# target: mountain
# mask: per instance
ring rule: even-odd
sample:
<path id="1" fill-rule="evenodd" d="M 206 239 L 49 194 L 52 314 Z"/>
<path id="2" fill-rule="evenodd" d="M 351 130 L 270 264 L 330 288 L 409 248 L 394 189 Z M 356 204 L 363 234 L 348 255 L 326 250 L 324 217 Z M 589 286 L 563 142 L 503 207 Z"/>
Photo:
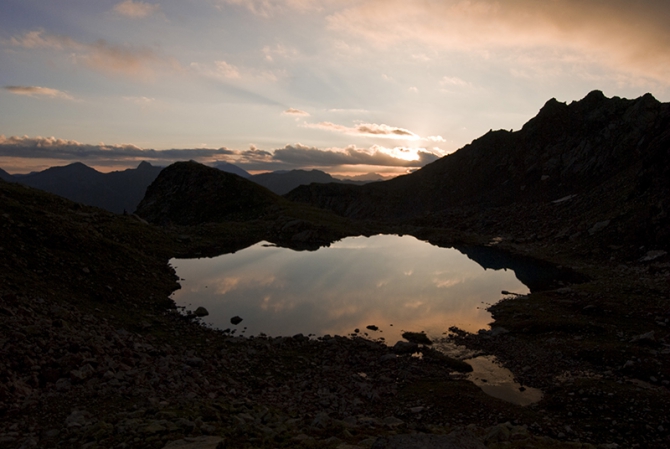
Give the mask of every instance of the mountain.
<path id="1" fill-rule="evenodd" d="M 468 230 L 493 232 L 497 229 L 519 235 L 527 232 L 524 227 L 528 219 L 543 224 L 540 233 L 562 238 L 578 235 L 596 234 L 600 229 L 591 232 L 597 223 L 604 223 L 614 241 L 617 231 L 625 232 L 630 242 L 642 239 L 650 244 L 667 245 L 670 238 L 670 202 L 670 104 L 658 102 L 650 93 L 633 100 L 606 97 L 599 91 L 593 91 L 581 100 L 568 104 L 552 99 L 519 131 L 492 131 L 459 150 L 410 174 L 387 181 L 358 186 L 337 184 L 301 186 L 288 194 L 286 198 L 331 210 L 346 217 L 461 227 L 466 226 Z"/>
<path id="2" fill-rule="evenodd" d="M 278 195 L 283 195 L 302 185 L 308 185 L 314 183 L 326 184 L 331 183 L 345 183 L 349 184 L 362 185 L 371 181 L 368 179 L 338 179 L 329 174 L 319 170 L 314 169 L 310 170 L 299 170 L 277 171 L 253 175 L 249 179 L 267 188 Z"/>
<path id="3" fill-rule="evenodd" d="M 359 175 L 351 176 L 340 176 L 339 179 L 343 181 L 353 181 L 374 182 L 386 180 L 387 178 L 377 173 L 367 173 Z"/>
<path id="4" fill-rule="evenodd" d="M 212 165 L 212 167 L 216 168 L 222 171 L 235 174 L 244 178 L 248 178 L 252 176 L 245 170 L 233 164 L 226 162 L 222 161 Z"/>
<path id="5" fill-rule="evenodd" d="M 3 181 L 13 182 L 15 181 L 12 175 L 2 169 L 0 169 L 0 179 L 5 180 Z"/>
<path id="6" fill-rule="evenodd" d="M 153 166 L 146 162 L 141 162 L 136 169 L 130 169 L 106 173 L 102 173 L 79 162 L 60 167 L 52 167 L 43 171 L 22 175 L 13 175 L 13 180 L 25 185 L 43 190 L 86 205 L 95 206 L 117 213 L 132 212 L 143 197 L 147 187 L 158 175 L 163 168 Z"/>
<path id="7" fill-rule="evenodd" d="M 312 183 L 324 183 L 341 182 L 325 172 L 317 170 L 290 170 L 252 175 L 249 179 L 267 188 L 278 195 L 286 194 L 295 188 L 301 185 L 308 185 Z"/>
<path id="8" fill-rule="evenodd" d="M 283 201 L 281 197 L 261 186 L 240 176 L 200 164 L 193 161 L 175 163 L 165 168 L 151 185 L 147 189 L 145 197 L 138 206 L 136 214 L 153 223 L 164 224 L 193 225 L 206 222 L 249 219 L 260 217 L 269 208 Z"/>

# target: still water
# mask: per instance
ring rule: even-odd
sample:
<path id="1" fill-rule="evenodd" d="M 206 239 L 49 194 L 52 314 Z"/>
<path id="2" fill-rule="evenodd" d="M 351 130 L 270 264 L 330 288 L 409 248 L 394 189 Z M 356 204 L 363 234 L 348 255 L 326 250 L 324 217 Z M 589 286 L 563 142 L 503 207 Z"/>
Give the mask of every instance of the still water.
<path id="1" fill-rule="evenodd" d="M 487 329 L 492 318 L 485 308 L 501 299 L 503 290 L 523 294 L 529 289 L 515 277 L 514 271 L 505 269 L 486 269 L 457 250 L 437 247 L 410 236 L 378 235 L 371 237 L 347 238 L 313 252 L 301 252 L 260 243 L 233 254 L 201 259 L 174 259 L 170 262 L 181 279 L 182 288 L 174 293 L 173 298 L 177 304 L 191 310 L 203 305 L 209 312 L 204 322 L 220 329 L 230 329 L 247 336 L 263 333 L 271 336 L 304 335 L 348 335 L 359 329 L 361 334 L 367 333 L 369 338 L 382 338 L 391 345 L 400 340 L 402 331 L 424 331 L 430 336 L 439 337 L 452 325 L 468 331 Z M 229 322 L 234 315 L 244 320 L 235 327 Z M 378 326 L 376 331 L 366 329 L 370 325 Z"/>

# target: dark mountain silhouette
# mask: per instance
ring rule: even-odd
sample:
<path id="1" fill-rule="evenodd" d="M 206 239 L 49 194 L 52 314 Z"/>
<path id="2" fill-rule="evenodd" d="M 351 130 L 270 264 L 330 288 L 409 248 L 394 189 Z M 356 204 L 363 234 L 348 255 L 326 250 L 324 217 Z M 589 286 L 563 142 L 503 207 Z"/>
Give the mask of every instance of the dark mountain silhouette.
<path id="1" fill-rule="evenodd" d="M 102 173 L 79 162 L 64 166 L 50 168 L 40 172 L 36 172 L 25 175 L 12 175 L 13 180 L 25 185 L 43 190 L 86 205 L 95 206 L 117 213 L 128 212 L 133 212 L 145 193 L 147 187 L 158 175 L 163 168 L 153 166 L 146 162 L 141 162 L 137 168 L 107 173 Z"/>
<path id="2" fill-rule="evenodd" d="M 0 168 L 0 179 L 5 180 L 3 181 L 13 182 L 15 181 L 12 175 Z"/>
<path id="3" fill-rule="evenodd" d="M 340 176 L 339 179 L 343 181 L 351 181 L 374 182 L 386 180 L 389 178 L 385 177 L 377 173 L 367 173 L 359 175 L 351 176 Z"/>
<path id="4" fill-rule="evenodd" d="M 215 222 L 225 220 L 240 220 L 258 218 L 269 208 L 285 200 L 261 186 L 239 176 L 191 161 L 189 162 L 177 162 L 165 168 L 152 184 L 147 189 L 146 195 L 137 207 L 137 214 L 153 223 L 162 224 L 172 223 L 182 225 L 192 225 L 207 222 Z"/>
<path id="5" fill-rule="evenodd" d="M 299 186 L 315 183 L 327 184 L 328 183 L 345 183 L 359 185 L 364 185 L 366 181 L 343 180 L 335 178 L 331 175 L 322 171 L 314 169 L 310 170 L 301 170 L 282 171 L 278 171 L 252 175 L 249 179 L 267 188 L 278 195 L 284 195 Z"/>
<path id="6" fill-rule="evenodd" d="M 328 209 L 346 217 L 467 227 L 472 231 L 497 231 L 521 234 L 527 230 L 522 226 L 532 220 L 543 223 L 536 234 L 554 234 L 558 238 L 595 233 L 607 227 L 613 239 L 616 232 L 626 232 L 631 240 L 643 240 L 651 244 L 668 245 L 670 225 L 668 195 L 670 188 L 670 104 L 658 102 L 650 93 L 634 100 L 606 97 L 599 91 L 593 91 L 583 99 L 568 105 L 552 99 L 519 131 L 492 131 L 454 153 L 428 165 L 413 173 L 387 181 L 358 186 L 338 184 L 300 186 L 285 196 L 289 199 Z"/>
<path id="7" fill-rule="evenodd" d="M 267 188 L 277 194 L 282 195 L 287 193 L 301 185 L 308 185 L 312 183 L 323 183 L 340 182 L 328 174 L 318 170 L 293 170 L 289 171 L 263 173 L 251 176 L 251 180 Z"/>
<path id="8" fill-rule="evenodd" d="M 222 161 L 212 165 L 213 167 L 225 172 L 233 173 L 244 178 L 250 178 L 252 175 L 245 170 L 233 164 L 226 162 Z"/>

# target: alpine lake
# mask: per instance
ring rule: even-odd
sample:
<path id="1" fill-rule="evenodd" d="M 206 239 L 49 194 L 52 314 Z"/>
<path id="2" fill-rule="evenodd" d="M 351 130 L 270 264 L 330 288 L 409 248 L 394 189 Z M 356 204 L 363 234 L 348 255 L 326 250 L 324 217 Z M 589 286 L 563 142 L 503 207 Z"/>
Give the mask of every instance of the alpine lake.
<path id="1" fill-rule="evenodd" d="M 468 378 L 489 394 L 524 406 L 542 398 L 541 391 L 514 383 L 513 374 L 499 365 L 493 357 L 474 354 L 449 342 L 445 337 L 452 326 L 469 332 L 488 331 L 492 319 L 486 308 L 509 294 L 524 295 L 535 289 L 545 288 L 561 277 L 558 269 L 532 261 L 513 258 L 488 247 L 442 248 L 409 236 L 378 235 L 370 237 L 350 237 L 314 251 L 296 251 L 261 242 L 240 251 L 212 258 L 174 259 L 170 261 L 180 279 L 181 288 L 171 296 L 178 306 L 190 311 L 204 306 L 210 314 L 202 318 L 205 324 L 239 336 L 287 336 L 301 334 L 315 338 L 326 335 L 359 336 L 393 345 L 402 338 L 403 331 L 424 332 L 435 344 L 435 348 L 470 363 L 474 370 Z M 242 319 L 237 325 L 231 323 L 234 316 Z"/>

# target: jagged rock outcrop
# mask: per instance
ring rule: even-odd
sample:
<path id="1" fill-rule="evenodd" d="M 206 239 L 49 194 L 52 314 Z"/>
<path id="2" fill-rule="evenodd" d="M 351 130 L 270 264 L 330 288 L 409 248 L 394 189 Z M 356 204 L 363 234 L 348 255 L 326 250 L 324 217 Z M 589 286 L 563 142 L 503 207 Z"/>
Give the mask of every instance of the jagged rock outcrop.
<path id="1" fill-rule="evenodd" d="M 299 187 L 285 196 L 289 199 L 328 209 L 347 217 L 409 222 L 419 220 L 451 224 L 495 208 L 556 203 L 579 197 L 583 215 L 602 205 L 603 214 L 608 213 L 613 217 L 589 217 L 594 223 L 631 213 L 630 206 L 644 223 L 653 223 L 653 229 L 640 230 L 652 243 L 668 242 L 668 195 L 670 185 L 670 104 L 658 102 L 650 93 L 634 100 L 606 97 L 599 91 L 593 91 L 583 99 L 568 105 L 552 99 L 519 131 L 492 131 L 454 153 L 428 165 L 414 173 L 383 182 L 363 186 L 335 185 L 315 185 Z"/>
<path id="2" fill-rule="evenodd" d="M 145 196 L 138 206 L 136 214 L 152 223 L 163 224 L 195 225 L 200 223 L 233 220 L 251 219 L 261 217 L 268 209 L 280 203 L 283 199 L 267 189 L 237 175 L 190 161 L 191 162 L 178 162 L 165 168 L 158 177 L 148 188 Z"/>

